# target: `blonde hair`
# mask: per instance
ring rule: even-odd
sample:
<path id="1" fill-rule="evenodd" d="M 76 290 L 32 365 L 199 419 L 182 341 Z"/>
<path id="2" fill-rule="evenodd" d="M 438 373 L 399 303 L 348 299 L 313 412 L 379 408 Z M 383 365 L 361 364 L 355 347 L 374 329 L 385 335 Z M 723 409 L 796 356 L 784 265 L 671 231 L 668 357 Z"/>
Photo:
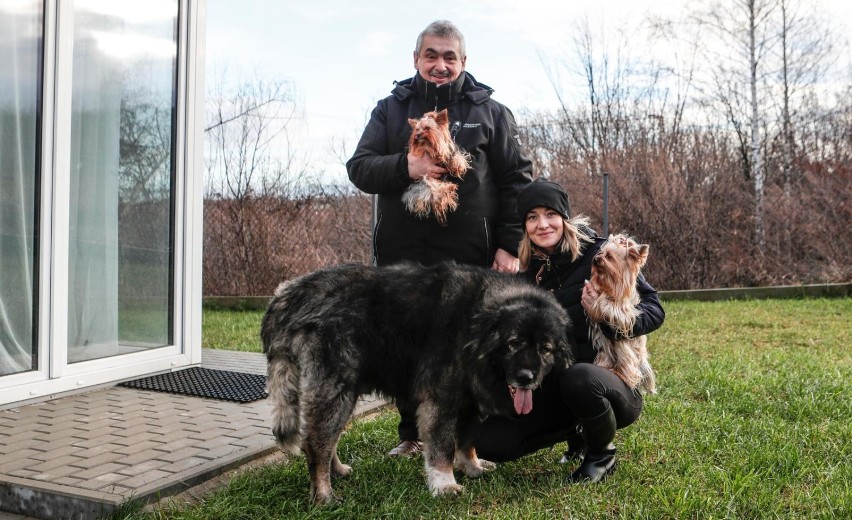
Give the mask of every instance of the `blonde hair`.
<path id="1" fill-rule="evenodd" d="M 572 261 L 576 261 L 582 254 L 582 242 L 591 243 L 595 240 L 584 230 L 590 227 L 590 219 L 584 215 L 578 215 L 571 218 L 563 218 L 563 236 L 557 250 L 562 253 L 570 253 Z M 547 255 L 532 243 L 524 225 L 524 232 L 519 245 L 518 255 L 520 271 L 525 271 L 529 265 L 532 257 L 537 256 L 545 259 Z"/>

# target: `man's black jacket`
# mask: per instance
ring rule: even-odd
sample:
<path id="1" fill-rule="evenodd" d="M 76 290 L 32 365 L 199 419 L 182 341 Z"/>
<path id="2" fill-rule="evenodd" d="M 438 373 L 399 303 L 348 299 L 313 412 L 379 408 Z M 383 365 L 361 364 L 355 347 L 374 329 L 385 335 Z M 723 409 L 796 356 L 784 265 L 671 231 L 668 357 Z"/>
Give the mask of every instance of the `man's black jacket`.
<path id="1" fill-rule="evenodd" d="M 454 82 L 438 87 L 418 76 L 397 83 L 391 95 L 378 103 L 352 157 L 347 163 L 349 178 L 355 186 L 364 192 L 378 195 L 377 219 L 373 237 L 374 256 L 379 266 L 409 260 L 430 264 L 446 260 L 490 267 L 497 247 L 516 255 L 522 230 L 517 210 L 517 194 L 531 179 L 531 162 L 522 152 L 515 120 L 509 109 L 490 98 L 493 90 L 478 82 L 469 73 L 464 73 Z M 403 192 L 410 184 L 407 167 L 407 145 L 411 131 L 408 118 L 419 118 L 427 111 L 448 109 L 451 133 L 459 147 L 472 155 L 471 167 L 458 186 L 459 208 L 448 215 L 446 226 L 442 226 L 433 218 L 419 218 L 407 212 L 401 200 Z"/>

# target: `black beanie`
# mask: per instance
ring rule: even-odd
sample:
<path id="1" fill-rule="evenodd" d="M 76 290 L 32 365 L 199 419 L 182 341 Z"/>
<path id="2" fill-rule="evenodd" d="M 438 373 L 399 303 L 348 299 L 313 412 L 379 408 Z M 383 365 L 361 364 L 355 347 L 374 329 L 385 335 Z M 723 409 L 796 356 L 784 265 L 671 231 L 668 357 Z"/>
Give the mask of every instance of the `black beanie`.
<path id="1" fill-rule="evenodd" d="M 518 195 L 518 213 L 522 223 L 526 218 L 527 213 L 534 208 L 541 206 L 553 209 L 566 218 L 570 218 L 570 213 L 568 196 L 564 189 L 558 184 L 543 178 L 539 178 L 526 186 Z"/>

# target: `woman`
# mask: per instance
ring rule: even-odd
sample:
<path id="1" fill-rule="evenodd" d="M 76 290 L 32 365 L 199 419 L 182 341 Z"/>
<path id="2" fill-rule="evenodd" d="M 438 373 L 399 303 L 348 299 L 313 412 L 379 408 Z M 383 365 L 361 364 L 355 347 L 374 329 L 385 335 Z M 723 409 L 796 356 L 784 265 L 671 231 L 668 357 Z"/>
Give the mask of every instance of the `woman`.
<path id="1" fill-rule="evenodd" d="M 615 447 L 612 443 L 616 430 L 627 426 L 638 420 L 644 400 L 639 390 L 633 390 L 609 370 L 593 364 L 596 352 L 590 341 L 589 321 L 585 311 L 598 295 L 588 281 L 591 275 L 592 260 L 605 240 L 590 229 L 588 219 L 582 215 L 571 218 L 567 194 L 560 185 L 544 179 L 538 179 L 526 187 L 518 196 L 518 212 L 524 219 L 524 233 L 519 250 L 521 275 L 553 293 L 571 317 L 575 364 L 566 369 L 554 369 L 534 395 L 532 413 L 516 418 L 489 417 L 481 426 L 476 443 L 478 455 L 487 460 L 500 461 L 511 460 L 565 440 L 570 444 L 562 460 L 582 459 L 582 464 L 569 476 L 572 482 L 602 480 L 615 469 Z M 632 331 L 633 336 L 648 334 L 663 325 L 665 314 L 655 291 L 640 275 L 637 286 L 641 301 L 637 306 L 641 312 Z M 615 337 L 615 332 L 604 324 L 600 324 L 606 336 Z"/>

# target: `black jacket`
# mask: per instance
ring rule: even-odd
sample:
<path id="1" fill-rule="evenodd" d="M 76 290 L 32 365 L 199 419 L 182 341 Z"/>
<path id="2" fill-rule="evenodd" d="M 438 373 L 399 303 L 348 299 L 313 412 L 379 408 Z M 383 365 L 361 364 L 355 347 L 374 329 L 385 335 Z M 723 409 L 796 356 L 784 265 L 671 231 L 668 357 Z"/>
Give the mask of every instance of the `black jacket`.
<path id="1" fill-rule="evenodd" d="M 438 88 L 418 76 L 397 83 L 390 96 L 379 101 L 351 159 L 347 163 L 349 178 L 356 187 L 365 192 L 378 195 L 377 219 L 373 237 L 374 256 L 379 266 L 406 260 L 430 264 L 448 260 L 490 267 L 497 247 L 516 255 L 522 231 L 517 209 L 517 194 L 531 179 L 531 163 L 521 150 L 514 116 L 505 106 L 491 99 L 492 89 L 477 82 L 470 74 L 464 73 L 455 82 Z M 433 218 L 422 219 L 407 213 L 401 200 L 404 190 L 411 184 L 407 168 L 407 144 L 411 131 L 408 119 L 421 117 L 426 111 L 448 109 L 451 132 L 460 148 L 472 155 L 471 167 L 458 187 L 459 207 L 448 215 L 446 226 L 442 226 Z"/>
<path id="2" fill-rule="evenodd" d="M 592 363 L 597 353 L 591 343 L 589 321 L 581 304 L 581 299 L 584 282 L 591 277 L 592 260 L 606 239 L 595 236 L 595 243 L 585 243 L 583 253 L 577 260 L 572 262 L 568 254 L 556 253 L 545 259 L 533 258 L 528 267 L 522 274 L 526 279 L 552 292 L 568 313 L 573 325 L 574 355 L 575 361 Z M 664 322 L 665 312 L 661 305 L 656 290 L 640 275 L 636 285 L 641 299 L 637 306 L 641 311 L 634 326 L 631 336 L 645 335 L 659 328 Z M 605 324 L 601 324 L 601 328 L 606 337 L 615 338 L 615 332 Z"/>

